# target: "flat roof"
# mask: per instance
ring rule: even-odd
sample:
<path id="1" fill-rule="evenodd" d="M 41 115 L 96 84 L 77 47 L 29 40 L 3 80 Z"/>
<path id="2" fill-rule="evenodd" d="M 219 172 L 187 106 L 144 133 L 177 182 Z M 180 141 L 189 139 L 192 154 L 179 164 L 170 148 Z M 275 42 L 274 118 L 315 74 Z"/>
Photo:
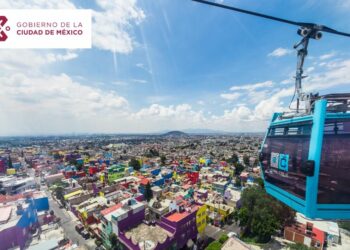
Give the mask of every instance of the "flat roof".
<path id="1" fill-rule="evenodd" d="M 198 210 L 199 206 L 197 205 L 193 205 L 195 206 L 192 206 L 190 211 L 186 211 L 186 210 L 183 212 L 176 212 L 172 214 L 171 214 L 167 217 L 165 217 L 169 220 L 173 222 L 177 222 L 185 218 L 193 212 L 197 210 Z"/>
<path id="2" fill-rule="evenodd" d="M 125 233 L 126 238 L 134 244 L 139 245 L 140 249 L 144 249 L 144 245 L 147 244 L 147 249 L 154 249 L 158 244 L 159 243 L 161 244 L 165 242 L 168 237 L 172 237 L 173 235 L 168 231 L 164 229 L 157 225 L 153 226 L 147 225 L 143 223 L 141 223 L 141 224 L 134 228 L 126 232 Z"/>
<path id="3" fill-rule="evenodd" d="M 10 218 L 13 207 L 14 206 L 7 206 L 5 207 L 0 207 L 0 223 L 4 223 L 10 219 L 8 218 Z"/>
<path id="4" fill-rule="evenodd" d="M 101 213 L 104 217 L 105 216 L 121 207 L 123 205 L 120 203 L 118 204 L 117 204 L 108 208 L 105 209 L 101 211 Z"/>
<path id="5" fill-rule="evenodd" d="M 188 216 L 189 214 L 188 212 L 184 212 L 180 213 L 178 212 L 176 212 L 172 214 L 167 217 L 167 219 L 173 222 L 177 222 Z"/>
<path id="6" fill-rule="evenodd" d="M 81 194 L 83 191 L 82 190 L 79 190 L 72 192 L 68 194 L 64 195 L 64 199 L 66 200 L 74 196 Z"/>

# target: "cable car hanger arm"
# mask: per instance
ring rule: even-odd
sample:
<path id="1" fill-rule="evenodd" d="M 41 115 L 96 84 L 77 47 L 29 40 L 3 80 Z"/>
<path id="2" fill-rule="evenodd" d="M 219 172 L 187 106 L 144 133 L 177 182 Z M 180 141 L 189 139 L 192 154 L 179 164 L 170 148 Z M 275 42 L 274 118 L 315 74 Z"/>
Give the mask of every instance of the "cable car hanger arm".
<path id="1" fill-rule="evenodd" d="M 350 37 L 350 34 L 348 33 L 338 31 L 323 25 L 313 24 L 315 23 L 298 22 L 281 18 L 268 15 L 260 13 L 242 9 L 210 1 L 204 0 L 191 0 L 193 1 L 209 5 L 215 6 L 221 8 L 230 10 L 250 15 L 257 16 L 263 18 L 272 20 L 297 26 L 302 27 L 308 28 L 317 31 L 322 31 L 339 35 L 346 36 Z"/>

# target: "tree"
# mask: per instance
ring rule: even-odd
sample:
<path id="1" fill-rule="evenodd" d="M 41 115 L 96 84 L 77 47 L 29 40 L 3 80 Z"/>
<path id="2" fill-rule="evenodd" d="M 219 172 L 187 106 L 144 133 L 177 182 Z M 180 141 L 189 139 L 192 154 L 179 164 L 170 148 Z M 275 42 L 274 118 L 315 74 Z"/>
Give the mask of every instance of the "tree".
<path id="1" fill-rule="evenodd" d="M 77 160 L 75 158 L 71 158 L 69 161 L 69 164 L 72 165 L 76 166 L 77 164 Z"/>
<path id="2" fill-rule="evenodd" d="M 161 160 L 161 164 L 164 165 L 165 165 L 166 160 L 166 156 L 165 155 L 161 155 L 160 160 Z"/>
<path id="3" fill-rule="evenodd" d="M 131 166 L 135 169 L 133 170 L 139 171 L 141 169 L 141 165 L 139 161 L 134 158 L 132 158 L 129 162 L 129 166 Z"/>
<path id="4" fill-rule="evenodd" d="M 300 243 L 295 243 L 297 244 L 288 244 L 289 250 L 311 250 L 314 248 L 307 247 L 307 246 Z"/>
<path id="5" fill-rule="evenodd" d="M 222 244 L 221 243 L 217 241 L 214 241 L 210 243 L 205 249 L 206 250 L 220 250 L 222 248 Z"/>
<path id="6" fill-rule="evenodd" d="M 13 168 L 13 166 L 11 156 L 9 156 L 8 161 L 8 166 L 9 168 Z"/>
<path id="7" fill-rule="evenodd" d="M 62 156 L 58 153 L 60 152 L 55 152 L 53 156 L 55 160 L 58 160 L 62 158 Z"/>
<path id="8" fill-rule="evenodd" d="M 145 199 L 149 202 L 153 197 L 153 192 L 152 192 L 150 183 L 149 181 L 146 185 L 145 190 Z"/>
<path id="9" fill-rule="evenodd" d="M 229 237 L 228 238 L 227 234 L 222 234 L 219 239 L 218 241 L 222 244 L 224 244 L 227 240 Z"/>
<path id="10" fill-rule="evenodd" d="M 295 216 L 295 212 L 266 193 L 264 189 L 259 186 L 255 186 L 246 189 L 243 191 L 241 199 L 241 206 L 239 210 L 235 212 L 235 219 L 239 221 L 239 226 L 242 228 L 242 237 L 251 237 L 262 243 L 268 242 L 276 231 L 291 223 Z"/>
<path id="11" fill-rule="evenodd" d="M 350 221 L 340 221 L 342 222 L 338 222 L 339 227 L 347 230 L 350 231 Z"/>
<path id="12" fill-rule="evenodd" d="M 57 199 L 60 200 L 61 204 L 63 205 L 65 203 L 64 198 L 64 188 L 61 186 L 57 186 L 54 192 Z"/>
<path id="13" fill-rule="evenodd" d="M 243 161 L 246 166 L 249 166 L 250 164 L 249 156 L 245 154 L 243 156 Z"/>
<path id="14" fill-rule="evenodd" d="M 113 250 L 117 250 L 118 248 L 118 238 L 116 234 L 112 233 L 109 236 L 109 240 L 111 247 L 110 249 Z"/>
<path id="15" fill-rule="evenodd" d="M 237 176 L 235 179 L 235 186 L 240 187 L 241 187 L 241 179 Z"/>
<path id="16" fill-rule="evenodd" d="M 243 172 L 244 168 L 244 167 L 241 163 L 237 162 L 235 165 L 235 175 L 238 176 Z"/>
<path id="17" fill-rule="evenodd" d="M 227 160 L 228 163 L 234 164 L 238 162 L 238 155 L 235 153 L 233 153 L 231 157 L 228 159 Z"/>
<path id="18" fill-rule="evenodd" d="M 264 182 L 262 178 L 259 177 L 255 179 L 255 183 L 257 183 L 260 187 L 264 188 Z"/>

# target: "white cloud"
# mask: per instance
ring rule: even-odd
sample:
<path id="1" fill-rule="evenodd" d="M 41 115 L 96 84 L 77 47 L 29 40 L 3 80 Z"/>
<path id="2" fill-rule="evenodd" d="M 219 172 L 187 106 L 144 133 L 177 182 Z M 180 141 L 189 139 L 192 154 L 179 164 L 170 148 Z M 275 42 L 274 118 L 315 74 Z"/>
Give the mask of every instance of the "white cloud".
<path id="1" fill-rule="evenodd" d="M 293 50 L 288 49 L 284 48 L 278 48 L 276 49 L 267 55 L 269 56 L 276 57 L 280 57 L 288 55 L 294 52 L 293 51 Z"/>
<path id="2" fill-rule="evenodd" d="M 137 0 L 96 0 L 96 2 L 103 11 L 93 11 L 93 45 L 101 49 L 124 54 L 129 53 L 133 50 L 134 42 L 129 32 L 133 24 L 139 24 L 145 17 L 143 10 L 137 7 Z"/>
<path id="3" fill-rule="evenodd" d="M 343 92 L 350 92 L 350 60 L 341 60 L 339 61 L 331 61 L 326 64 L 326 68 L 329 70 L 321 70 L 315 73 L 309 77 L 304 81 L 305 91 L 312 91 L 316 92 L 325 90 L 333 87 L 340 86 L 344 86 Z"/>
<path id="4" fill-rule="evenodd" d="M 74 53 L 75 52 L 68 51 L 64 54 L 56 53 L 52 51 L 43 50 L 45 51 L 37 50 L 6 50 L 2 49 L 0 52 L 0 67 L 5 71 L 10 71 L 14 72 L 27 70 L 28 71 L 37 71 L 42 66 L 52 63 L 60 61 L 66 61 L 74 59 L 78 57 L 78 54 Z"/>
<path id="5" fill-rule="evenodd" d="M 62 54 L 48 53 L 46 56 L 48 63 L 63 61 L 68 61 L 74 59 L 78 57 L 78 54 L 70 51 L 67 51 L 66 54 Z"/>
<path id="6" fill-rule="evenodd" d="M 335 56 L 337 54 L 335 52 L 331 52 L 331 53 L 324 54 L 320 56 L 320 60 L 326 60 L 331 58 Z"/>
<path id="7" fill-rule="evenodd" d="M 148 83 L 148 81 L 143 79 L 131 79 L 132 82 L 137 83 L 143 84 Z"/>
<path id="8" fill-rule="evenodd" d="M 220 95 L 221 97 L 221 98 L 231 101 L 237 100 L 241 95 L 240 93 L 225 93 Z"/>
<path id="9" fill-rule="evenodd" d="M 271 81 L 266 81 L 264 82 L 257 83 L 253 84 L 250 84 L 238 86 L 233 86 L 229 89 L 232 91 L 242 90 L 251 91 L 262 88 L 268 88 L 273 86 L 275 84 Z"/>
<path id="10" fill-rule="evenodd" d="M 32 134 L 71 131 L 75 126 L 77 131 L 93 130 L 97 126 L 102 128 L 109 117 L 116 117 L 127 114 L 128 106 L 128 101 L 123 97 L 112 91 L 104 91 L 98 88 L 87 86 L 73 80 L 68 76 L 64 74 L 56 75 L 45 75 L 35 76 L 18 73 L 7 76 L 0 77 L 0 111 L 4 120 L 0 125 L 1 134 L 31 133 Z"/>

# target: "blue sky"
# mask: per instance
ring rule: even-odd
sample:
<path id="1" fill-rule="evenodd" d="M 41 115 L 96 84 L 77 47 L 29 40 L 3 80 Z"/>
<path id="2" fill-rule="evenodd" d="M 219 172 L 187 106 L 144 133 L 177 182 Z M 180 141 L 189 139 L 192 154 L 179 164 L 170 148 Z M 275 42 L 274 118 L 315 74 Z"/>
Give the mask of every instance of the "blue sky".
<path id="1" fill-rule="evenodd" d="M 176 129 L 201 128 L 239 132 L 264 131 L 272 112 L 285 110 L 293 93 L 293 78 L 296 62 L 296 55 L 291 46 L 300 39 L 296 33 L 297 27 L 236 13 L 186 0 L 142 0 L 48 1 L 0 1 L 0 8 L 88 8 L 94 10 L 93 35 L 93 48 L 84 50 L 0 50 L 0 63 L 2 74 L 0 85 L 4 91 L 0 96 L 0 110 L 5 119 L 0 126 L 0 135 L 102 132 L 149 132 Z M 308 58 L 305 67 L 310 77 L 305 82 L 305 89 L 324 93 L 350 91 L 350 78 L 347 74 L 350 69 L 350 39 L 325 33 L 321 41 L 311 41 Z M 348 17 L 350 1 L 331 0 L 319 1 L 257 1 L 225 0 L 224 3 L 247 9 L 298 21 L 314 22 L 326 25 L 342 31 L 350 31 Z"/>

